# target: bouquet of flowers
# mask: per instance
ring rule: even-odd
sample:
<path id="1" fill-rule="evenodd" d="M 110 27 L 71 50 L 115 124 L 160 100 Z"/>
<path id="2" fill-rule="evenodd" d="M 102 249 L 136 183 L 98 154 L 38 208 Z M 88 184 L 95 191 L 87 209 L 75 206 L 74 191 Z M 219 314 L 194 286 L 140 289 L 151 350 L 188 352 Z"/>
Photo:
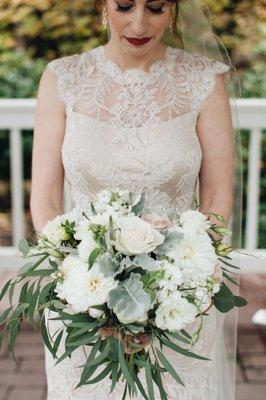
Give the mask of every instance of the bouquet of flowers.
<path id="1" fill-rule="evenodd" d="M 177 211 L 169 215 L 160 213 L 144 212 L 145 194 L 133 195 L 131 191 L 116 189 L 102 191 L 85 212 L 75 208 L 71 212 L 57 217 L 45 225 L 41 232 L 37 232 L 38 244 L 29 243 L 26 239 L 21 239 L 19 249 L 25 258 L 31 258 L 35 261 L 26 263 L 19 271 L 16 277 L 7 282 L 0 293 L 0 300 L 8 293 L 10 306 L 0 317 L 0 324 L 6 325 L 0 339 L 7 330 L 8 336 L 8 348 L 15 358 L 14 343 L 24 317 L 28 317 L 34 327 L 39 325 L 44 342 L 58 363 L 70 356 L 74 350 L 81 346 L 90 346 L 91 350 L 81 373 L 81 377 L 77 387 L 94 383 L 109 376 L 111 394 L 120 378 L 125 381 L 124 398 L 128 390 L 130 397 L 139 391 L 145 399 L 154 399 L 154 382 L 158 386 L 162 400 L 168 399 L 162 383 L 162 374 L 166 372 L 171 374 L 179 384 L 183 384 L 181 377 L 164 355 L 162 349 L 164 345 L 185 356 L 206 360 L 204 356 L 193 353 L 189 347 L 198 341 L 208 308 L 215 306 L 221 313 L 246 304 L 245 299 L 234 295 L 223 278 L 237 284 L 229 269 L 238 268 L 228 261 L 232 247 L 222 241 L 224 236 L 231 233 L 225 228 L 210 222 L 210 214 L 201 213 L 197 210 Z M 53 319 L 62 320 L 62 327 L 55 339 L 51 337 L 44 318 L 44 309 L 57 312 L 59 316 Z M 25 281 L 21 288 L 17 306 L 12 305 L 14 288 L 20 281 Z M 145 369 L 148 392 L 147 394 L 138 376 L 141 368 Z M 58 357 L 56 353 L 65 330 L 64 354 Z M 198 319 L 199 323 L 192 335 L 187 332 L 187 327 Z M 105 366 L 97 376 L 91 377 L 101 365 Z M 221 215 L 214 214 L 218 221 L 225 221 Z M 221 235 L 221 240 L 215 240 L 214 233 Z"/>

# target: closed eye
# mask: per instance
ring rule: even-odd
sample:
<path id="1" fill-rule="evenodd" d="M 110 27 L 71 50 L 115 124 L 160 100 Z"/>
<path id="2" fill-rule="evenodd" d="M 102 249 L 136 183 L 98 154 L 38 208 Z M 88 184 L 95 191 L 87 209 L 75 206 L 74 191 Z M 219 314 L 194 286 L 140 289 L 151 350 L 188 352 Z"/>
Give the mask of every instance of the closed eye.
<path id="1" fill-rule="evenodd" d="M 131 5 L 122 5 L 117 2 L 116 3 L 117 6 L 116 11 L 122 12 L 126 12 L 130 10 L 133 6 Z M 163 13 L 164 12 L 162 7 L 156 7 L 146 6 L 147 9 L 151 12 L 157 14 Z"/>

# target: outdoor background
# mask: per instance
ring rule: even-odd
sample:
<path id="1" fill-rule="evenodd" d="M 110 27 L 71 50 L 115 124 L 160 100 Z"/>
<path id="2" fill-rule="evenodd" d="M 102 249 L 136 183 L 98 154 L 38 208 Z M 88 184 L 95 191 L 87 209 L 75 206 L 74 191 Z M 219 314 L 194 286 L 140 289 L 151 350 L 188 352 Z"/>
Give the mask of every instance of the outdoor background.
<path id="1" fill-rule="evenodd" d="M 41 74 L 48 61 L 61 56 L 82 52 L 106 42 L 106 33 L 101 25 L 94 9 L 94 0 L 0 0 L 0 99 L 8 99 L 35 98 Z M 235 67 L 241 84 L 242 98 L 266 99 L 266 0 L 205 0 L 204 2 L 210 9 L 214 31 L 218 34 L 227 49 Z M 240 312 L 238 358 L 238 400 L 262 400 L 266 389 L 266 369 L 265 328 L 251 324 L 251 317 L 258 308 L 266 308 L 265 290 L 266 286 L 266 274 L 248 274 L 242 278 L 242 294 L 249 298 L 249 308 Z M 45 399 L 45 383 L 43 367 L 43 352 L 38 334 L 33 332 L 27 324 L 17 345 L 25 375 L 19 375 L 5 348 L 0 353 L 0 400 L 24 399 L 23 392 L 27 400 L 36 400 Z M 12 224 L 10 155 L 10 130 L 0 130 L 0 248 L 12 246 Z M 31 236 L 33 230 L 29 207 L 31 168 L 32 130 L 22 130 L 23 160 L 23 173 L 24 219 L 26 226 L 26 236 Z M 262 136 L 259 188 L 260 195 L 258 229 L 258 249 L 266 249 L 266 128 Z M 245 248 L 245 234 L 248 162 L 250 136 L 249 131 L 241 130 L 244 162 L 244 197 L 242 247 Z M 0 289 L 9 273 L 4 265 L 0 265 Z M 35 373 L 35 384 L 32 383 L 31 373 Z"/>

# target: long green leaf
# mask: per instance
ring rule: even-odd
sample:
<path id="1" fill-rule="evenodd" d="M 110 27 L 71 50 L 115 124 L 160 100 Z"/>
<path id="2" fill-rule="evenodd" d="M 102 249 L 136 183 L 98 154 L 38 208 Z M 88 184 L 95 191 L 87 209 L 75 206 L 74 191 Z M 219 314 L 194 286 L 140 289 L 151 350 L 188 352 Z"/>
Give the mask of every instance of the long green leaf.
<path id="1" fill-rule="evenodd" d="M 6 318 L 12 309 L 12 307 L 8 307 L 10 308 L 6 309 L 0 317 L 0 325 L 4 322 Z"/>
<path id="2" fill-rule="evenodd" d="M 119 361 L 121 369 L 125 378 L 128 383 L 132 388 L 132 389 L 136 391 L 134 380 L 128 367 L 124 357 L 125 349 L 124 345 L 122 341 L 119 341 Z"/>
<path id="3" fill-rule="evenodd" d="M 90 380 L 85 383 L 86 385 L 91 384 L 97 383 L 98 382 L 105 378 L 109 373 L 110 371 L 111 373 L 112 368 L 111 361 L 101 372 L 101 373 L 91 380 Z"/>
<path id="4" fill-rule="evenodd" d="M 155 400 L 154 393 L 153 381 L 151 371 L 150 364 L 149 360 L 146 360 L 145 369 L 145 374 L 147 385 L 149 397 L 150 400 Z"/>
<path id="5" fill-rule="evenodd" d="M 13 279 L 11 279 L 7 281 L 2 290 L 0 294 L 0 301 L 2 300 L 10 285 Z"/>
<path id="6" fill-rule="evenodd" d="M 112 361 L 111 363 L 112 367 L 112 372 L 111 376 L 112 378 L 112 382 L 111 387 L 109 393 L 110 394 L 112 393 L 117 383 L 118 364 L 116 361 Z"/>
<path id="7" fill-rule="evenodd" d="M 172 349 L 181 354 L 189 357 L 198 359 L 202 360 L 211 361 L 211 360 L 205 357 L 199 355 L 181 347 L 174 343 L 162 337 L 160 340 L 162 341 L 164 345 Z"/>
<path id="8" fill-rule="evenodd" d="M 176 371 L 170 363 L 163 354 L 157 347 L 156 350 L 158 357 L 160 361 L 164 366 L 167 370 L 177 382 L 183 386 L 185 386 L 183 382 L 180 377 Z"/>

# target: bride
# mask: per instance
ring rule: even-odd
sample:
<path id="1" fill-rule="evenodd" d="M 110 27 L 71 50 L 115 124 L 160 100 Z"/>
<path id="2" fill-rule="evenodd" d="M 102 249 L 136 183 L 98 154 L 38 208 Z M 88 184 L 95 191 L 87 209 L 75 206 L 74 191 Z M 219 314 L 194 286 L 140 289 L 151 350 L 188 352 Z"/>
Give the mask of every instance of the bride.
<path id="1" fill-rule="evenodd" d="M 97 7 L 102 10 L 102 20 L 109 34 L 108 42 L 88 51 L 59 58 L 49 62 L 41 78 L 37 100 L 32 163 L 31 212 L 35 228 L 40 231 L 48 220 L 63 212 L 63 199 L 64 177 L 69 184 L 74 207 L 84 208 L 100 190 L 113 186 L 129 189 L 135 192 L 145 190 L 147 203 L 159 213 L 175 207 L 185 210 L 191 207 L 194 193 L 198 193 L 201 211 L 213 211 L 221 213 L 228 223 L 232 211 L 234 155 L 233 127 L 225 76 L 231 67 L 222 62 L 181 48 L 167 45 L 163 39 L 166 31 L 175 36 L 182 9 L 184 13 L 186 4 L 191 7 L 188 17 L 198 23 L 194 0 L 181 1 L 177 0 L 97 0 Z M 166 348 L 164 353 L 182 376 L 186 387 L 179 385 L 169 375 L 165 375 L 164 384 L 170 400 L 234 400 L 234 370 L 227 370 L 228 362 L 222 329 L 223 320 L 212 307 L 199 340 L 193 351 L 209 357 L 212 361 L 202 361 L 182 356 Z M 121 400 L 125 384 L 120 381 L 110 396 L 108 379 L 75 390 L 88 348 L 75 350 L 71 357 L 56 365 L 49 351 L 45 348 L 45 358 L 48 393 L 47 400 L 73 400 L 106 399 Z M 52 333 L 61 327 L 59 321 L 48 320 L 52 315 L 47 315 L 46 321 Z M 186 32 L 193 33 L 192 24 Z M 145 378 L 142 374 L 141 378 L 145 388 Z M 160 399 L 158 390 L 155 398 Z"/>

